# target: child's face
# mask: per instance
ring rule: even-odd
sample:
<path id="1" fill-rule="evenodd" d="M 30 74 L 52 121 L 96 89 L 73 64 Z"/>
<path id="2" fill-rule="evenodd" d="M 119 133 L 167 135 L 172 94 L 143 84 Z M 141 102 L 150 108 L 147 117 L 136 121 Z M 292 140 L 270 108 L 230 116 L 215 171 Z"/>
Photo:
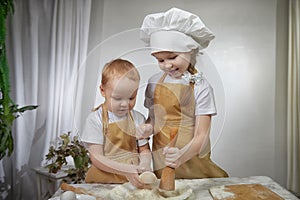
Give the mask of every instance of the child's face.
<path id="1" fill-rule="evenodd" d="M 132 110 L 135 105 L 136 101 L 137 91 L 139 85 L 139 81 L 134 81 L 126 77 L 123 77 L 119 78 L 115 78 L 112 80 L 108 81 L 106 85 L 104 86 L 100 85 L 100 90 L 103 97 L 105 97 L 105 103 L 108 108 L 108 110 L 112 112 L 116 115 L 120 117 L 124 116 L 131 110 Z"/>
<path id="2" fill-rule="evenodd" d="M 167 73 L 170 76 L 174 78 L 180 78 L 182 75 L 187 69 L 190 64 L 191 56 L 191 52 L 184 53 L 180 53 L 163 51 L 164 52 L 158 52 L 153 54 L 153 55 L 157 60 L 159 64 L 160 69 Z"/>

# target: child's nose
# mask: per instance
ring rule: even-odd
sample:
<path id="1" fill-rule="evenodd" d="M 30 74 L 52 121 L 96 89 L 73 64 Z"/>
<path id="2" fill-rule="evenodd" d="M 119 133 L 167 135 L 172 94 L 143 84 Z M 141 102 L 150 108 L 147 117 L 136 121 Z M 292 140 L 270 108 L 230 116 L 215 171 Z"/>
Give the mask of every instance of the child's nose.
<path id="1" fill-rule="evenodd" d="M 167 61 L 165 63 L 165 68 L 172 68 L 172 66 L 173 66 L 171 62 Z"/>
<path id="2" fill-rule="evenodd" d="M 121 101 L 121 106 L 126 107 L 124 106 L 128 106 L 129 102 L 128 100 L 125 100 Z"/>

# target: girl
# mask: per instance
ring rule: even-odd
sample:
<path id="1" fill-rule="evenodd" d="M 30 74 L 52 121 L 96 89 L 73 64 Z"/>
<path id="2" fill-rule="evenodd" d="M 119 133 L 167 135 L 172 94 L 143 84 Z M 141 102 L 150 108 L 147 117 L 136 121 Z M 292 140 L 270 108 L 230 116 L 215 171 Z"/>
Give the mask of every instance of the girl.
<path id="1" fill-rule="evenodd" d="M 144 139 L 136 140 L 141 134 L 149 135 L 152 131 L 152 126 L 144 124 L 145 119 L 143 115 L 132 109 L 135 105 L 140 78 L 139 73 L 132 63 L 128 61 L 120 59 L 116 59 L 111 62 L 106 64 L 102 72 L 102 77 L 100 89 L 101 95 L 105 98 L 105 102 L 95 109 L 87 118 L 81 140 L 86 143 L 89 151 L 92 164 L 86 175 L 86 183 L 123 183 L 128 181 L 138 188 L 142 188 L 144 185 L 139 179 L 138 174 L 146 170 L 150 170 L 151 158 L 151 154 L 149 149 L 148 140 Z M 135 136 L 137 132 L 139 136 Z"/>
<path id="2" fill-rule="evenodd" d="M 176 178 L 190 178 L 227 177 L 227 173 L 210 160 L 210 136 L 211 116 L 216 114 L 216 109 L 214 99 L 213 91 L 207 80 L 199 73 L 195 67 L 196 61 L 196 56 L 201 49 L 206 48 L 214 36 L 205 26 L 202 22 L 199 17 L 193 14 L 176 8 L 173 8 L 164 13 L 157 13 L 146 16 L 141 27 L 141 39 L 152 48 L 151 55 L 157 59 L 160 69 L 163 71 L 154 75 L 149 79 L 146 91 L 145 105 L 149 110 L 149 121 L 154 127 L 153 145 L 154 169 L 157 176 L 160 178 L 163 166 L 175 168 Z M 175 147 L 167 147 L 170 140 L 170 127 L 179 127 L 176 145 Z"/>

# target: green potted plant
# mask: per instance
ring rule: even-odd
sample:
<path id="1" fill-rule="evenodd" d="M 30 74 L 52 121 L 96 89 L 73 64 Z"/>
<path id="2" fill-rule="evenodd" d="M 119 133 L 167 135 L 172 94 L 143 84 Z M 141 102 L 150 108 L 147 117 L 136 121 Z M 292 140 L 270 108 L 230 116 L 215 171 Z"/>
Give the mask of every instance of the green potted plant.
<path id="1" fill-rule="evenodd" d="M 39 106 L 32 105 L 19 108 L 19 106 L 11 99 L 10 94 L 9 69 L 7 61 L 6 52 L 6 47 L 5 43 L 6 39 L 6 19 L 9 13 L 13 13 L 14 9 L 13 0 L 1 0 L 0 3 L 0 160 L 2 160 L 6 155 L 9 156 L 11 155 L 14 149 L 14 142 L 12 134 L 12 127 L 14 120 L 20 116 L 24 112 L 28 110 L 32 110 L 37 108 Z M 2 177 L 0 177 L 0 189 L 1 197 L 5 199 L 7 196 L 10 189 L 10 185 L 4 182 Z"/>
<path id="2" fill-rule="evenodd" d="M 6 155 L 10 156 L 13 151 L 14 147 L 14 142 L 12 134 L 12 129 L 13 121 L 21 115 L 24 112 L 28 110 L 32 110 L 37 108 L 39 106 L 31 105 L 19 108 L 19 106 L 11 99 L 10 94 L 9 69 L 6 56 L 6 48 L 5 44 L 6 32 L 6 18 L 8 14 L 12 13 L 14 8 L 13 4 L 13 0 L 1 0 L 0 3 L 0 132 L 0 160 Z"/>
<path id="3" fill-rule="evenodd" d="M 55 145 L 50 146 L 48 154 L 46 156 L 46 160 L 51 163 L 46 165 L 50 173 L 56 173 L 60 170 L 62 170 L 62 167 L 67 165 L 67 157 L 72 156 L 74 163 L 74 167 L 70 167 L 65 171 L 68 175 L 67 174 L 68 179 L 65 179 L 66 182 L 73 183 L 80 183 L 84 182 L 85 176 L 88 169 L 90 163 L 91 163 L 89 158 L 88 151 L 79 139 L 78 136 L 74 136 L 72 140 L 69 132 L 64 134 L 60 135 L 59 139 Z"/>

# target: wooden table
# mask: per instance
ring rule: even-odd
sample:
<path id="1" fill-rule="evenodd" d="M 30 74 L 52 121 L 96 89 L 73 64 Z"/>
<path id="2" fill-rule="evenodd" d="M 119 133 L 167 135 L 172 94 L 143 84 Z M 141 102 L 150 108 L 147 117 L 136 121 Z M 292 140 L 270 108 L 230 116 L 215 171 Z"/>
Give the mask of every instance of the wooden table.
<path id="1" fill-rule="evenodd" d="M 185 183 L 188 187 L 192 188 L 195 198 L 196 199 L 207 200 L 211 200 L 213 199 L 209 191 L 211 187 L 226 185 L 243 184 L 260 184 L 266 187 L 274 192 L 280 196 L 284 199 L 289 200 L 298 200 L 298 198 L 290 192 L 281 186 L 270 178 L 265 176 L 254 176 L 250 177 L 243 178 L 233 177 L 227 178 L 195 179 L 180 179 L 175 181 L 180 184 Z M 119 184 L 73 184 L 74 187 L 82 187 L 88 189 L 112 189 Z M 53 197 L 56 197 L 60 195 L 62 191 L 59 189 L 54 195 Z"/>

